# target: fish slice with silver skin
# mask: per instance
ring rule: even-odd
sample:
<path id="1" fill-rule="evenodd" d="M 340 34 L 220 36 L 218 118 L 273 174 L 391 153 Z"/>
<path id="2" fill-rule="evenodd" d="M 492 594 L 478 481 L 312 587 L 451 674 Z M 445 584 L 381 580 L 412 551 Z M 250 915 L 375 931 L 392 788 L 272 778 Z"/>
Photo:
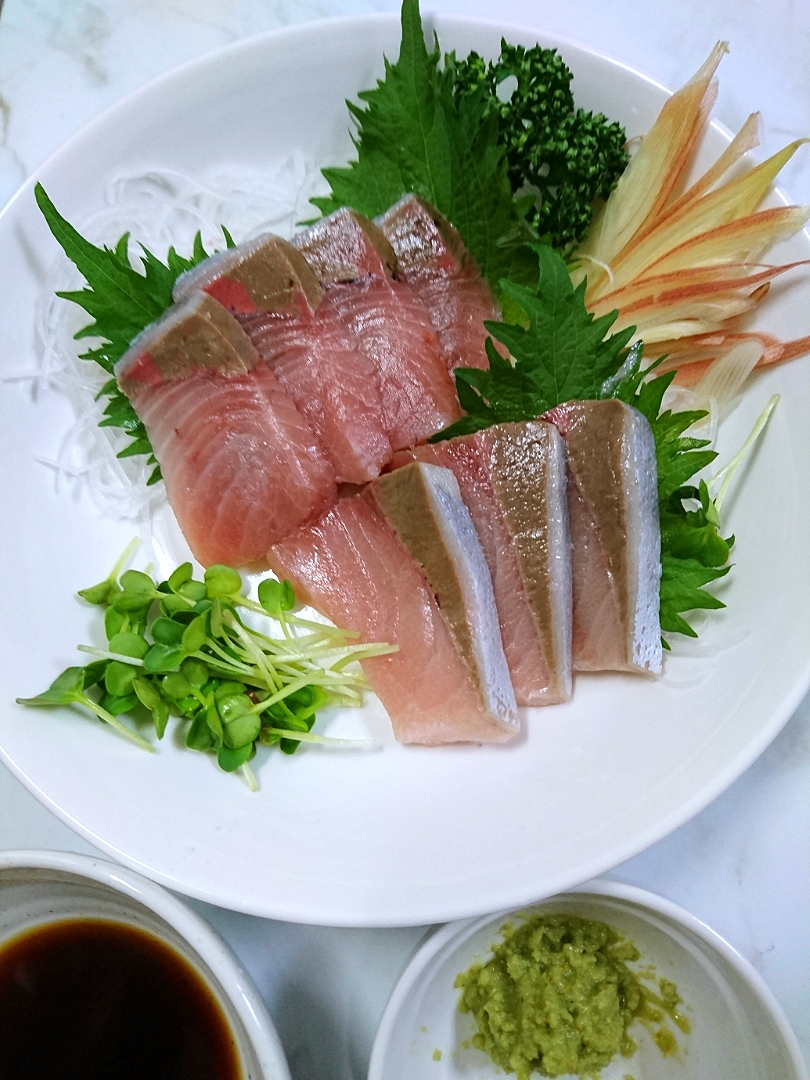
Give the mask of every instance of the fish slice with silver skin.
<path id="1" fill-rule="evenodd" d="M 571 550 L 566 489 L 566 460 L 563 440 L 553 425 L 537 421 L 496 425 L 478 433 L 424 446 L 394 457 L 394 468 L 414 458 L 452 469 L 474 523 L 491 573 L 505 653 L 518 705 L 553 705 L 569 699 L 572 687 L 571 644 L 572 587 L 571 582 Z"/>
<path id="2" fill-rule="evenodd" d="M 579 671 L 626 671 L 659 675 L 663 666 L 659 608 L 661 550 L 655 443 L 649 423 L 637 410 L 616 399 L 599 401 L 574 401 L 555 407 L 544 418 L 557 426 L 565 441 L 569 474 L 568 499 L 573 555 L 573 665 Z"/>
<path id="3" fill-rule="evenodd" d="M 491 577 L 471 516 L 461 496 L 458 484 L 451 470 L 421 462 L 413 462 L 375 481 L 365 490 L 423 571 L 461 657 L 471 673 L 479 694 L 483 711 L 492 721 L 517 730 L 516 702 L 502 643 Z"/>
<path id="4" fill-rule="evenodd" d="M 363 669 L 390 718 L 396 738 L 403 743 L 434 745 L 462 742 L 502 742 L 514 738 L 519 728 L 508 709 L 503 719 L 486 709 L 470 668 L 461 655 L 424 573 L 377 507 L 373 498 L 363 495 L 344 498 L 312 524 L 301 528 L 270 548 L 267 559 L 278 577 L 290 580 L 299 599 L 309 603 L 337 625 L 353 628 L 364 642 L 384 641 L 398 647 L 395 653 L 362 660 Z"/>
<path id="5" fill-rule="evenodd" d="M 217 299 L 238 319 L 261 357 L 270 367 L 325 446 L 339 481 L 360 484 L 377 476 L 392 454 L 373 364 L 357 346 L 331 304 L 325 303 L 322 287 L 304 256 L 283 238 L 267 234 L 215 256 L 179 278 L 174 291 L 177 299 L 201 289 Z"/>

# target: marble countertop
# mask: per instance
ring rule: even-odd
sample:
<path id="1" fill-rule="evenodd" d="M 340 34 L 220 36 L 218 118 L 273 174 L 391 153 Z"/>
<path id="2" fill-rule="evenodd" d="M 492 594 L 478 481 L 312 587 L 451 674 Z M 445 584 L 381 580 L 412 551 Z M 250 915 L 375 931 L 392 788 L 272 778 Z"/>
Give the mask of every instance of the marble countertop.
<path id="1" fill-rule="evenodd" d="M 121 96 L 179 63 L 242 37 L 296 22 L 399 8 L 392 0 L 6 0 L 0 20 L 0 204 L 70 134 Z M 780 1001 L 810 1062 L 810 701 L 806 700 L 763 756 L 718 800 L 680 830 L 614 871 L 610 876 L 653 890 L 686 907 L 730 941 L 757 968 Z M 806 66 L 810 48 L 810 4 L 801 0 L 671 0 L 665 5 L 633 0 L 503 0 L 496 6 L 483 0 L 440 0 L 429 7 L 444 14 L 481 15 L 566 36 L 613 56 L 671 86 L 678 86 L 692 74 L 717 39 L 730 39 L 731 55 L 724 61 L 716 117 L 735 130 L 754 109 L 762 111 L 764 154 L 810 132 L 810 86 Z M 194 903 L 233 946 L 255 978 L 280 1032 L 295 1080 L 357 1080 L 365 1074 L 374 1033 L 391 987 L 425 928 L 389 930 L 337 930 L 266 921 Z M 91 852 L 91 848 L 35 801 L 4 768 L 0 767 L 0 848 L 41 847 Z M 797 154 L 783 174 L 783 185 L 795 201 L 810 201 L 810 153 Z"/>

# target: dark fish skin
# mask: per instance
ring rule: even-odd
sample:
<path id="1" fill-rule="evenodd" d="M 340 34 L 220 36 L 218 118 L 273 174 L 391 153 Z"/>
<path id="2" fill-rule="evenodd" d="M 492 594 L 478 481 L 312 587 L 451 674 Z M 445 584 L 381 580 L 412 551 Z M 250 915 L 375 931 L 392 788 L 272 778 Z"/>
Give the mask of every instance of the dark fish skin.
<path id="1" fill-rule="evenodd" d="M 178 303 L 203 290 L 219 301 L 227 310 L 236 315 L 250 315 L 258 312 L 307 314 L 315 310 L 320 302 L 321 290 L 315 275 L 302 255 L 286 241 L 272 234 L 264 234 L 234 248 L 218 253 L 179 277 L 174 287 L 173 298 Z"/>
<path id="2" fill-rule="evenodd" d="M 608 670 L 660 674 L 662 666 L 659 596 L 661 567 L 655 443 L 649 424 L 639 412 L 621 401 L 610 399 L 599 401 L 571 402 L 552 409 L 544 418 L 556 425 L 565 439 L 569 471 L 568 499 L 573 549 L 573 656 L 575 670 Z"/>
<path id="3" fill-rule="evenodd" d="M 498 320 L 501 314 L 498 304 L 456 229 L 427 201 L 416 195 L 407 195 L 376 220 L 397 256 L 397 275 L 417 291 L 437 332 L 441 351 L 449 372 L 460 366 L 488 368 L 485 344 L 488 334 L 483 325 L 485 320 Z"/>
<path id="4" fill-rule="evenodd" d="M 144 387 L 157 385 L 202 372 L 218 372 L 222 374 L 245 374 L 255 367 L 259 358 L 249 339 L 239 325 L 221 305 L 203 293 L 198 293 L 169 311 L 135 338 L 127 351 L 115 366 L 115 373 L 121 390 L 134 401 Z"/>

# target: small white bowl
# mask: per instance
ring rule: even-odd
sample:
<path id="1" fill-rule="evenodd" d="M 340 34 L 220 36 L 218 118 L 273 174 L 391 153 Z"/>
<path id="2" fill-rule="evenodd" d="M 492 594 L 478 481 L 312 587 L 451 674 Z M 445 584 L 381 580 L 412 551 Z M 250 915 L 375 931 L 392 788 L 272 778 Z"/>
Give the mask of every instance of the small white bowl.
<path id="1" fill-rule="evenodd" d="M 808 1080 L 808 1073 L 797 1042 L 778 1003 L 755 969 L 716 933 L 685 910 L 650 892 L 611 881 L 592 881 L 575 890 L 524 908 L 446 925 L 429 937 L 417 950 L 393 992 L 382 1019 L 373 1048 L 368 1080 L 481 1080 L 504 1075 L 481 1050 L 462 1047 L 476 1029 L 472 1017 L 457 1010 L 459 992 L 453 985 L 457 975 L 486 957 L 503 924 L 526 911 L 564 912 L 608 923 L 634 942 L 641 953 L 640 968 L 654 964 L 656 977 L 664 976 L 675 982 L 684 1003 L 679 1007 L 692 1023 L 690 1036 L 674 1030 L 680 1050 L 677 1056 L 664 1058 L 642 1025 L 633 1025 L 631 1033 L 640 1047 L 630 1060 L 618 1056 L 602 1073 L 602 1080 L 618 1080 L 631 1074 L 634 1080 Z"/>
<path id="2" fill-rule="evenodd" d="M 213 993 L 234 1035 L 244 1080 L 291 1080 L 281 1044 L 271 1020 L 253 982 L 229 947 L 205 921 L 163 888 L 132 871 L 102 859 L 72 853 L 24 850 L 0 852 L 0 947 L 27 930 L 69 919 L 91 918 L 115 921 L 143 929 L 172 947 L 195 969 Z"/>

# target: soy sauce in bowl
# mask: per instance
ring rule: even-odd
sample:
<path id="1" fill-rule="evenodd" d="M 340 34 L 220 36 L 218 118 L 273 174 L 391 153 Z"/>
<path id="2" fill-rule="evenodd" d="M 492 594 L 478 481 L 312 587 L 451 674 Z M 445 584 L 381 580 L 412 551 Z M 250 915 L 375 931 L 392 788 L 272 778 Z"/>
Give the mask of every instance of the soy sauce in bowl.
<path id="1" fill-rule="evenodd" d="M 179 953 L 153 935 L 131 925 L 99 919 L 76 919 L 48 924 L 23 933 L 0 948 L 0 1079 L 5 1080 L 168 1080 L 241 1080 L 242 1074 L 233 1033 L 213 993 L 201 976 Z"/>

